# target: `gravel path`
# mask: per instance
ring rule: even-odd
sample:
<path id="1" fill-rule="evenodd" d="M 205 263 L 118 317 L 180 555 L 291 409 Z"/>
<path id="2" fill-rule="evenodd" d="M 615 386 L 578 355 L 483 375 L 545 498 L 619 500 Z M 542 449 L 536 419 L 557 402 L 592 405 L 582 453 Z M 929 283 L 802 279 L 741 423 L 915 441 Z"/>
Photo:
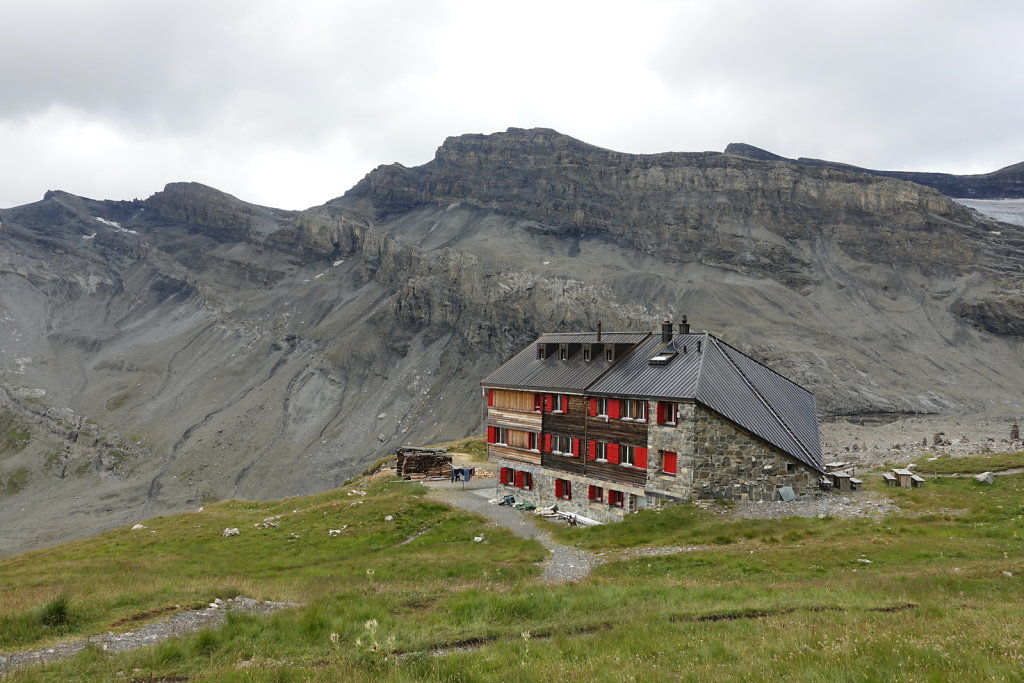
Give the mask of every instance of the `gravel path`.
<path id="1" fill-rule="evenodd" d="M 571 548 L 555 541 L 548 533 L 538 528 L 532 514 L 507 507 L 489 503 L 487 499 L 494 496 L 493 481 L 488 487 L 462 490 L 456 486 L 444 485 L 438 482 L 426 482 L 430 497 L 441 502 L 455 506 L 480 515 L 524 538 L 538 541 L 552 553 L 543 565 L 543 580 L 550 583 L 564 583 L 577 581 L 587 576 L 594 568 L 606 560 L 587 551 Z"/>
<path id="2" fill-rule="evenodd" d="M 182 635 L 223 624 L 227 611 L 232 611 L 261 614 L 270 614 L 281 609 L 296 607 L 298 603 L 262 602 L 239 596 L 226 601 L 218 600 L 205 609 L 178 611 L 168 619 L 147 624 L 136 630 L 117 634 L 112 632 L 66 642 L 47 648 L 0 655 L 0 677 L 15 669 L 31 666 L 73 656 L 90 645 L 95 645 L 105 651 L 117 652 L 149 646 L 171 637 Z"/>

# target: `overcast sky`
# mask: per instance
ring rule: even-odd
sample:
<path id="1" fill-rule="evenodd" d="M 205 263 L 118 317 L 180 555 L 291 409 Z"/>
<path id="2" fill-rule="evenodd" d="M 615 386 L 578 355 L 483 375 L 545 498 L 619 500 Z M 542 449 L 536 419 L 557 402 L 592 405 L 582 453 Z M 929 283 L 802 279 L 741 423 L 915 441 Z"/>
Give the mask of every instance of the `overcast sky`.
<path id="1" fill-rule="evenodd" d="M 730 142 L 746 142 L 783 155 L 825 158 L 873 168 L 979 173 L 1024 161 L 1024 71 L 1019 46 L 1024 30 L 1024 3 L 1019 0 L 689 0 L 574 1 L 386 0 L 1 0 L 0 10 L 0 208 L 36 201 L 50 188 L 101 199 L 145 198 L 172 181 L 199 181 L 253 202 L 289 209 L 306 208 L 340 195 L 376 166 L 397 161 L 410 167 L 427 162 L 447 136 L 546 126 L 598 146 L 634 153 L 721 150 Z"/>

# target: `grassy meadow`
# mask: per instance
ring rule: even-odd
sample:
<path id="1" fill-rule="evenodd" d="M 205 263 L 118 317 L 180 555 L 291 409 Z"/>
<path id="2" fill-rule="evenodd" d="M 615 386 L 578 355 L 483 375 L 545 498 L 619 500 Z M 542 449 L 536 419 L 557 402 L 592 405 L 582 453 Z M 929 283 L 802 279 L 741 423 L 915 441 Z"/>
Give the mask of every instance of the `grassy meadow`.
<path id="1" fill-rule="evenodd" d="M 924 490 L 883 489 L 879 474 L 868 474 L 867 486 L 893 498 L 903 512 L 883 519 L 738 520 L 687 504 L 638 513 L 620 524 L 587 529 L 549 526 L 560 541 L 599 553 L 609 560 L 581 583 L 551 586 L 539 580 L 544 548 L 425 498 L 422 486 L 376 476 L 321 495 L 273 502 L 221 502 L 197 512 L 151 519 L 141 531 L 123 528 L 89 539 L 0 561 L 0 652 L 40 647 L 61 639 L 132 628 L 147 619 L 237 595 L 305 604 L 269 617 L 230 614 L 226 625 L 116 656 L 93 648 L 69 660 L 14 673 L 9 680 L 377 681 L 722 680 L 876 681 L 1021 680 L 1024 676 L 1022 585 L 1024 578 L 1024 475 L 1001 476 L 990 487 L 966 478 L 930 478 Z M 702 550 L 660 557 L 628 557 L 628 548 L 663 545 L 703 546 Z M 222 538 L 224 527 L 239 527 L 241 536 Z M 255 528 L 270 517 L 277 527 Z"/>

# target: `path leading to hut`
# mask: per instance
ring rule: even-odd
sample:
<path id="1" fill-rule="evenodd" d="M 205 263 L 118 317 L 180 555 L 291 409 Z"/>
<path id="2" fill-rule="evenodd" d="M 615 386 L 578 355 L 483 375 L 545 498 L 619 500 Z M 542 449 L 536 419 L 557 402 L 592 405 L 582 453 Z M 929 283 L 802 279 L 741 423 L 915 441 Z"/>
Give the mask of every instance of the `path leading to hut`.
<path id="1" fill-rule="evenodd" d="M 482 516 L 524 538 L 539 541 L 551 554 L 543 565 L 542 580 L 551 583 L 566 583 L 580 580 L 589 575 L 593 568 L 606 560 L 590 552 L 569 547 L 554 540 L 548 533 L 537 526 L 535 517 L 530 513 L 488 502 L 496 495 L 494 477 L 475 479 L 466 484 L 460 482 L 432 481 L 423 482 L 428 489 L 428 497 Z"/>

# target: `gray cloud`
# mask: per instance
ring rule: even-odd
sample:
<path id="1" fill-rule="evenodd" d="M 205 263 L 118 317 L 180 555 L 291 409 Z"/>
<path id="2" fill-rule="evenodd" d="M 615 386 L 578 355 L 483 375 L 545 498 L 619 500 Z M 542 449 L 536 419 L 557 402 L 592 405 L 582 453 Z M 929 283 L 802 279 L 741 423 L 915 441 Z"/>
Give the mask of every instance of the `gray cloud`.
<path id="1" fill-rule="evenodd" d="M 968 3 L 916 0 L 893 2 L 786 1 L 684 2 L 641 0 L 627 5 L 606 1 L 483 3 L 467 0 L 427 1 L 233 0 L 145 3 L 132 0 L 38 0 L 32 3 L 5 3 L 0 13 L 5 36 L 0 45 L 0 145 L 7 177 L 0 184 L 0 207 L 34 201 L 49 187 L 111 199 L 147 195 L 171 180 L 198 180 L 256 202 L 297 209 L 336 197 L 380 163 L 423 164 L 446 136 L 534 125 L 552 127 L 597 145 L 632 152 L 720 149 L 731 140 L 749 142 L 789 156 L 816 156 L 881 168 L 983 171 L 1024 160 L 1024 137 L 1016 118 L 1024 85 L 1014 52 L 1024 12 L 1013 2 Z"/>

